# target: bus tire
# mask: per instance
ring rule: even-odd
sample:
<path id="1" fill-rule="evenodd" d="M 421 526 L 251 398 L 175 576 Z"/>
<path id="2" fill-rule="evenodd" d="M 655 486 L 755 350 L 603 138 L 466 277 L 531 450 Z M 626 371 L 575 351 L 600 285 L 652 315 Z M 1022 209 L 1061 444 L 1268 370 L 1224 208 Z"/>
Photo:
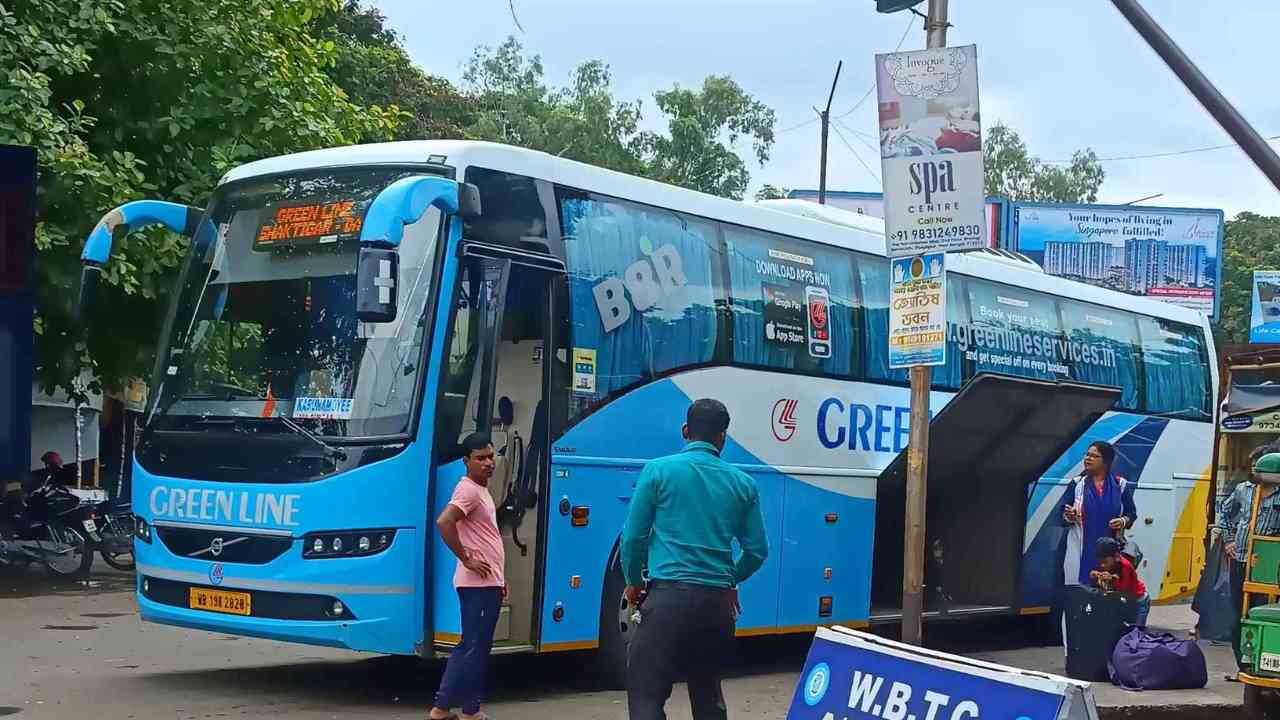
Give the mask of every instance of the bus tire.
<path id="1" fill-rule="evenodd" d="M 623 690 L 626 686 L 627 652 L 629 641 L 628 633 L 630 629 L 621 619 L 622 597 L 625 585 L 620 563 L 615 554 L 606 575 L 601 606 L 600 632 L 596 666 L 599 681 L 604 687 L 614 690 Z"/>
<path id="2" fill-rule="evenodd" d="M 1280 699 L 1274 691 L 1258 686 L 1245 683 L 1244 692 L 1243 716 L 1249 720 L 1280 720 Z"/>

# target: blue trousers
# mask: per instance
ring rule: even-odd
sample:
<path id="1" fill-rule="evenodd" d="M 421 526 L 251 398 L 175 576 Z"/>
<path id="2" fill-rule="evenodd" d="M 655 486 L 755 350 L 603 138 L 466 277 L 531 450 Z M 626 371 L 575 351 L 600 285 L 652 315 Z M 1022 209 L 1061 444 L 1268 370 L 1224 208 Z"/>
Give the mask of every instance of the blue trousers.
<path id="1" fill-rule="evenodd" d="M 466 587 L 457 589 L 461 606 L 462 638 L 452 651 L 434 701 L 436 707 L 446 709 L 460 705 L 464 714 L 473 715 L 479 712 L 482 697 L 485 692 L 489 658 L 501 603 L 501 589 L 497 587 Z"/>
<path id="2" fill-rule="evenodd" d="M 1149 594 L 1145 594 L 1136 601 L 1136 615 L 1135 624 L 1136 626 L 1145 628 L 1151 607 L 1151 599 Z"/>

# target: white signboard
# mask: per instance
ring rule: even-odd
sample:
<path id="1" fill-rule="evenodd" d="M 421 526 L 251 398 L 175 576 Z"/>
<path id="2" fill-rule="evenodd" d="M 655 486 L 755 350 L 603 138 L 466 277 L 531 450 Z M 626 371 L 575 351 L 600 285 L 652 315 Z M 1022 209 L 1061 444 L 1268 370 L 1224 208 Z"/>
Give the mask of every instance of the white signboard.
<path id="1" fill-rule="evenodd" d="M 887 252 L 892 257 L 987 247 L 983 163 L 975 45 L 876 55 Z"/>
<path id="2" fill-rule="evenodd" d="M 889 333 L 889 360 L 891 368 L 906 368 L 918 365 L 941 365 L 945 363 L 946 315 L 945 256 L 942 252 L 927 255 L 895 259 L 892 263 L 891 278 Z"/>

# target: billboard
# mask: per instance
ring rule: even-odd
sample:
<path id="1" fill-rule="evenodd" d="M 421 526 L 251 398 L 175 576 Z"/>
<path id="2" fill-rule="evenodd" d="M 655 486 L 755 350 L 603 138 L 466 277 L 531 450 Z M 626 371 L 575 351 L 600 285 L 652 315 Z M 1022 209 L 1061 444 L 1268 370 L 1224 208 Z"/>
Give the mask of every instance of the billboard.
<path id="1" fill-rule="evenodd" d="M 883 192 L 837 191 L 827 190 L 825 205 L 839 209 L 884 220 L 884 205 Z M 1004 227 L 1006 201 L 1002 198 L 986 198 L 984 213 L 986 221 L 987 247 L 996 248 L 1005 234 Z M 817 189 L 793 189 L 788 192 L 787 197 L 791 199 L 799 199 L 817 203 L 819 194 Z"/>
<path id="2" fill-rule="evenodd" d="M 1130 294 L 1153 298 L 1200 311 L 1216 320 L 1219 307 L 1220 263 L 1224 222 L 1222 210 L 1090 205 L 1061 205 L 1018 203 L 1014 206 L 1013 232 L 1015 249 L 1040 264 L 1046 273 Z"/>
<path id="3" fill-rule="evenodd" d="M 979 107 L 976 45 L 876 55 L 875 59 L 883 185 L 885 193 L 885 229 L 888 256 L 892 257 L 983 248 L 987 245 L 984 211 L 984 178 Z"/>
<path id="4" fill-rule="evenodd" d="M 1266 344 L 1280 343 L 1280 271 L 1254 271 L 1253 276 L 1249 343 Z"/>

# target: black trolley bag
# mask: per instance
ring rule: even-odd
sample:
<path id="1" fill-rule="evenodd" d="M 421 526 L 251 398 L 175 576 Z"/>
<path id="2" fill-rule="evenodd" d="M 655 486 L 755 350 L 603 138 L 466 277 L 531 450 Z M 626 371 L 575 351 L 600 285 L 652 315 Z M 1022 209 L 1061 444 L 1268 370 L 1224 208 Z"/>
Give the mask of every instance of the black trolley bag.
<path id="1" fill-rule="evenodd" d="M 1066 626 L 1066 674 L 1071 678 L 1088 681 L 1110 681 L 1108 665 L 1116 645 L 1136 618 L 1136 607 L 1131 597 L 1119 592 L 1105 592 L 1096 588 L 1074 585 L 1065 588 L 1064 607 Z"/>

